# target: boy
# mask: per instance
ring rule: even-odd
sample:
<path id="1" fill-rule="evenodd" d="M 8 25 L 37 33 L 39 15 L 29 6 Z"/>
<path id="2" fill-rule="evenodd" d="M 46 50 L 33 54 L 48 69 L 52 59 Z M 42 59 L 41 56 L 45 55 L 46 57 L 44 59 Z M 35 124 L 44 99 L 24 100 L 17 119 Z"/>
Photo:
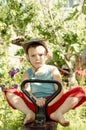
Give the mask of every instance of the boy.
<path id="1" fill-rule="evenodd" d="M 24 48 L 26 53 L 26 57 L 29 62 L 30 62 L 31 66 L 23 75 L 23 80 L 35 78 L 36 79 L 56 80 L 58 80 L 62 85 L 62 81 L 61 76 L 58 69 L 55 66 L 46 64 L 47 61 L 50 57 L 51 56 L 46 41 L 38 39 L 39 40 L 35 40 L 31 41 L 24 45 Z M 47 115 L 53 120 L 58 122 L 63 126 L 67 126 L 69 125 L 69 121 L 65 120 L 64 116 L 62 115 L 71 109 L 73 109 L 77 107 L 86 101 L 86 95 L 84 91 L 81 87 L 76 87 L 72 89 L 65 93 L 63 92 L 63 88 L 59 95 L 54 98 L 48 105 L 47 111 Z M 33 122 L 35 119 L 35 107 L 33 103 L 21 92 L 15 89 L 11 89 L 11 88 L 5 91 L 5 92 L 8 103 L 15 109 L 17 109 L 26 114 L 26 117 L 24 121 L 24 124 L 31 122 Z M 36 104 L 40 107 L 44 106 L 47 99 L 47 97 L 51 96 L 57 89 L 59 87 L 53 84 L 49 84 L 43 85 L 45 84 L 41 83 L 39 85 L 35 83 L 36 84 L 29 85 L 31 84 L 26 84 L 26 86 L 25 86 L 28 92 L 35 98 L 36 102 Z"/>

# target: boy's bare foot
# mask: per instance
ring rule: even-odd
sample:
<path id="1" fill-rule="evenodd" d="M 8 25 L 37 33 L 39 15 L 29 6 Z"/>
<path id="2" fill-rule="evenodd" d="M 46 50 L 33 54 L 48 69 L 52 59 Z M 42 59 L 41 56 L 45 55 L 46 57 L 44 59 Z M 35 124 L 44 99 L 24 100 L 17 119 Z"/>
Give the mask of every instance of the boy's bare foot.
<path id="1" fill-rule="evenodd" d="M 57 122 L 59 123 L 63 126 L 65 126 L 63 127 L 69 126 L 70 122 L 65 120 L 64 122 L 60 121 Z"/>
<path id="2" fill-rule="evenodd" d="M 35 120 L 35 114 L 33 113 L 28 113 L 25 118 L 24 123 L 25 124 L 32 122 Z"/>
<path id="3" fill-rule="evenodd" d="M 55 112 L 55 115 L 53 112 L 50 116 L 51 119 L 61 124 L 61 125 L 67 127 L 65 126 L 69 126 L 70 122 L 65 120 L 65 119 L 62 114 L 58 113 L 58 114 L 57 116 Z"/>

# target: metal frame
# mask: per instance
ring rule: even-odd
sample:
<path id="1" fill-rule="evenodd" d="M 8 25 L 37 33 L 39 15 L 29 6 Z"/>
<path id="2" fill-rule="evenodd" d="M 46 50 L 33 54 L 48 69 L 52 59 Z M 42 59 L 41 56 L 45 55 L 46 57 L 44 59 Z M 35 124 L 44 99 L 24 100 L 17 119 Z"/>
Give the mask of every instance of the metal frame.
<path id="1" fill-rule="evenodd" d="M 56 125 L 57 127 L 57 123 L 51 120 L 47 120 L 46 109 L 48 104 L 61 92 L 62 88 L 62 86 L 60 82 L 56 80 L 46 80 L 34 79 L 30 79 L 28 80 L 24 80 L 21 85 L 21 89 L 26 96 L 31 100 L 36 107 L 35 121 L 31 123 L 27 124 L 24 126 L 23 126 L 21 130 L 55 130 L 57 129 Z M 58 89 L 55 91 L 56 92 L 52 94 L 50 98 L 46 101 L 45 106 L 41 108 L 37 106 L 35 99 L 29 94 L 30 93 L 26 91 L 24 87 L 26 83 L 34 83 L 32 82 L 39 83 L 53 83 L 57 85 L 58 85 Z"/>

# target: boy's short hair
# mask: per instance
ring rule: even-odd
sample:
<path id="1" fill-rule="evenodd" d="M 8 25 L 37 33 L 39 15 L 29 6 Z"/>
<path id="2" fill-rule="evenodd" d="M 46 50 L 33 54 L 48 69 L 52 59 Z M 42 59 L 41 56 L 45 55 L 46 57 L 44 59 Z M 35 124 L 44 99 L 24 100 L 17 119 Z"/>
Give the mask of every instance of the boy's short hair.
<path id="1" fill-rule="evenodd" d="M 32 40 L 23 45 L 23 47 L 25 51 L 26 54 L 28 54 L 28 49 L 31 47 L 35 47 L 41 45 L 44 47 L 47 53 L 49 52 L 48 43 L 44 40 L 39 39 L 35 39 L 33 40 Z"/>

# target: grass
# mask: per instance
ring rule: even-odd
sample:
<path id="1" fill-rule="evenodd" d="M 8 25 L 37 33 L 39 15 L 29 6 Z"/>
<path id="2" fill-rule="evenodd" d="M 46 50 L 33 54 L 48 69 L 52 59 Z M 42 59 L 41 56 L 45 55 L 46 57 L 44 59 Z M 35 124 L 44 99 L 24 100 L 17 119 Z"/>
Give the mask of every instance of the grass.
<path id="1" fill-rule="evenodd" d="M 74 110 L 72 110 L 65 114 L 65 118 L 70 121 L 70 125 L 67 127 L 62 127 L 59 123 L 57 129 L 58 130 L 86 130 L 86 117 L 85 119 L 86 115 L 85 113 L 86 111 L 86 107 L 82 106 L 84 107 L 80 107 L 73 111 Z M 83 111 L 83 115 L 82 113 Z"/>
<path id="2" fill-rule="evenodd" d="M 83 125 L 78 124 L 77 126 L 76 122 L 74 125 L 70 125 L 69 127 L 63 127 L 59 125 L 58 124 L 57 130 L 86 130 L 86 125 L 85 124 Z"/>

